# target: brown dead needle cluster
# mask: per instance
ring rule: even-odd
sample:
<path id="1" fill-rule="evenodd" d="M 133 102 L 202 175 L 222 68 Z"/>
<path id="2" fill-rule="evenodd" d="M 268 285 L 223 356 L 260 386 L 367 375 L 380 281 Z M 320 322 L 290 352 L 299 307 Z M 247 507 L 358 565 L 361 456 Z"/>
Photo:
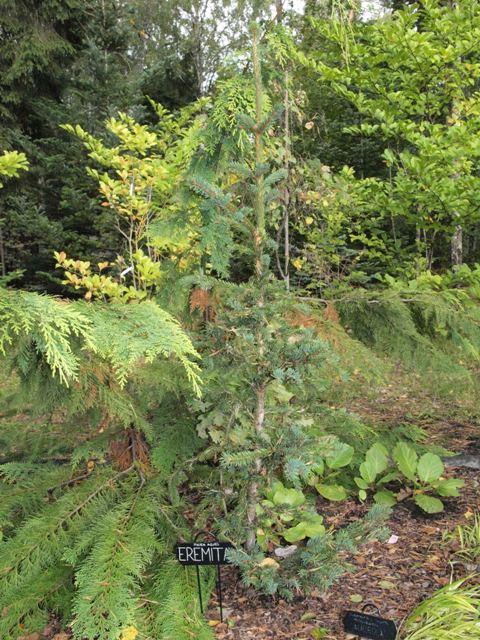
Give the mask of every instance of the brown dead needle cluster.
<path id="1" fill-rule="evenodd" d="M 202 312 L 205 322 L 214 322 L 216 315 L 213 304 L 213 300 L 208 290 L 201 288 L 197 288 L 192 291 L 190 298 L 190 312 L 193 313 L 196 309 Z"/>
<path id="2" fill-rule="evenodd" d="M 126 430 L 124 437 L 111 441 L 110 446 L 110 457 L 114 468 L 120 471 L 124 471 L 132 467 L 135 462 L 140 465 L 144 470 L 148 469 L 150 464 L 148 447 L 142 433 L 132 428 Z"/>
<path id="3" fill-rule="evenodd" d="M 298 327 L 311 329 L 315 332 L 317 336 L 329 342 L 336 349 L 341 349 L 341 334 L 340 319 L 337 311 L 332 303 L 328 301 L 322 315 L 310 315 L 297 310 L 293 312 L 288 313 L 286 317 L 287 322 L 293 327 Z"/>

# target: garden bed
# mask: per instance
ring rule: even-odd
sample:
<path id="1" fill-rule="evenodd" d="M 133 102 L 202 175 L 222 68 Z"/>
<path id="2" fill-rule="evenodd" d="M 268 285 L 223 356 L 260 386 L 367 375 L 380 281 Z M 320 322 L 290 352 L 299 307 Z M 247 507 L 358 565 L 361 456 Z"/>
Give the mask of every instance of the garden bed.
<path id="1" fill-rule="evenodd" d="M 394 544 L 375 542 L 364 545 L 358 555 L 347 558 L 353 566 L 352 573 L 345 575 L 326 593 L 314 593 L 308 597 L 298 596 L 292 603 L 276 598 L 263 597 L 243 587 L 236 570 L 228 567 L 223 568 L 224 604 L 227 622 L 219 623 L 215 597 L 212 602 L 207 615 L 220 640 L 266 640 L 270 638 L 307 640 L 315 638 L 315 630 L 326 628 L 330 632 L 325 638 L 340 640 L 348 637 L 343 631 L 341 621 L 343 612 L 348 609 L 359 610 L 368 602 L 377 606 L 383 617 L 391 619 L 399 626 L 419 602 L 450 581 L 451 577 L 459 577 L 467 573 L 462 565 L 452 565 L 453 548 L 441 540 L 443 535 L 468 519 L 469 514 L 480 508 L 480 491 L 478 471 L 469 469 L 456 469 L 455 476 L 464 478 L 465 486 L 459 499 L 446 499 L 444 513 L 429 517 L 413 505 L 402 504 L 395 508 L 388 523 L 392 534 L 399 538 Z M 364 515 L 366 508 L 352 500 L 338 504 L 320 500 L 318 507 L 327 524 L 338 528 Z"/>

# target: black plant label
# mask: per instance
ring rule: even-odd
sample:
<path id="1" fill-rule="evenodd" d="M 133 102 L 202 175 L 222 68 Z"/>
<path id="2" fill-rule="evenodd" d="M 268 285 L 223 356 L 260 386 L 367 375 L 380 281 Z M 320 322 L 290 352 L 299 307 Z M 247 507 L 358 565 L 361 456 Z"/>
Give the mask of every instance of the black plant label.
<path id="1" fill-rule="evenodd" d="M 178 543 L 175 547 L 175 556 L 179 563 L 183 565 L 219 565 L 230 564 L 226 556 L 228 550 L 235 547 L 229 542 L 192 542 L 190 543 Z"/>
<path id="2" fill-rule="evenodd" d="M 395 625 L 392 621 L 363 613 L 351 611 L 347 611 L 343 619 L 343 623 L 345 632 L 370 640 L 396 640 L 397 634 L 397 630 Z"/>

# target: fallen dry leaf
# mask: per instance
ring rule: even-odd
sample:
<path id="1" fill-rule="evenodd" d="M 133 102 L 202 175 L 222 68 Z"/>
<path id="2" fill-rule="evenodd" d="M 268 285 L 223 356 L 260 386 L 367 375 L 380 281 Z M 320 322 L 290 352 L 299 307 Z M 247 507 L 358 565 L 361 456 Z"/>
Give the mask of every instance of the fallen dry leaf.
<path id="1" fill-rule="evenodd" d="M 272 567 L 277 568 L 280 566 L 278 562 L 272 558 L 267 557 L 262 560 L 258 565 L 258 566 L 263 567 Z"/>

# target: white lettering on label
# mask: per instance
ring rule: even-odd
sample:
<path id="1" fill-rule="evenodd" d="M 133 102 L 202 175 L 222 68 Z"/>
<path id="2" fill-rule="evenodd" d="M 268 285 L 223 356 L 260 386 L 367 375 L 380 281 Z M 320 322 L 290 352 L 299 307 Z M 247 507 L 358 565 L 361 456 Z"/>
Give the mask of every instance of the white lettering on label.
<path id="1" fill-rule="evenodd" d="M 181 563 L 204 564 L 219 564 L 225 561 L 225 548 L 217 543 L 195 543 L 177 547 L 178 559 Z"/>
<path id="2" fill-rule="evenodd" d="M 184 554 L 185 550 L 186 550 L 185 547 L 178 547 L 178 551 L 179 561 L 181 562 L 185 562 L 186 560 L 186 558 Z"/>
<path id="3" fill-rule="evenodd" d="M 202 560 L 206 557 L 208 561 L 211 561 L 211 550 L 207 548 L 201 548 Z"/>

